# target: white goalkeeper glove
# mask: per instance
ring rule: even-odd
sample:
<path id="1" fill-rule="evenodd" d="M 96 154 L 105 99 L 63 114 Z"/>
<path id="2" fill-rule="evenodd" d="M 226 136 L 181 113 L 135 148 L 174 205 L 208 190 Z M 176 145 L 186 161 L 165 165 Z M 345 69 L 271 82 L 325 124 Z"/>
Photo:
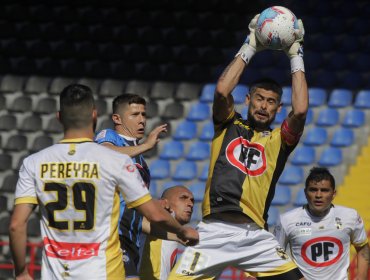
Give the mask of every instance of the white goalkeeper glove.
<path id="1" fill-rule="evenodd" d="M 298 23 L 299 28 L 295 30 L 296 39 L 291 46 L 287 48 L 284 50 L 287 55 L 290 59 L 291 69 L 291 73 L 294 73 L 298 71 L 302 71 L 305 72 L 303 58 L 304 53 L 303 50 L 303 45 L 304 33 L 305 33 L 303 24 L 301 20 L 299 18 Z"/>
<path id="2" fill-rule="evenodd" d="M 251 59 L 254 55 L 256 52 L 266 49 L 262 45 L 257 39 L 255 33 L 256 28 L 257 24 L 257 20 L 259 16 L 259 14 L 257 14 L 251 21 L 248 26 L 250 32 L 242 46 L 235 56 L 236 57 L 240 55 L 240 56 L 244 61 L 247 65 L 249 63 Z"/>

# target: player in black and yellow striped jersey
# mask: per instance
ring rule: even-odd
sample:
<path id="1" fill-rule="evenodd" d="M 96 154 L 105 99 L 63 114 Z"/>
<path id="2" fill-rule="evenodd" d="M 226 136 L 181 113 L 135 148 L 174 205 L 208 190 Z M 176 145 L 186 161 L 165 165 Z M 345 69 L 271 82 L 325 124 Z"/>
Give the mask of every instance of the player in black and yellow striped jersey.
<path id="1" fill-rule="evenodd" d="M 248 117 L 246 121 L 235 111 L 232 92 L 253 55 L 263 49 L 254 36 L 256 16 L 249 25 L 251 32 L 244 44 L 233 60 L 224 71 L 217 83 L 213 106 L 213 118 L 215 133 L 212 143 L 210 165 L 203 206 L 203 220 L 198 226 L 200 240 L 198 245 L 186 249 L 180 260 L 171 273 L 169 279 L 213 279 L 218 277 L 227 266 L 236 267 L 259 279 L 303 279 L 303 276 L 291 259 L 284 253 L 276 239 L 266 228 L 268 210 L 274 195 L 276 184 L 283 170 L 288 157 L 297 144 L 303 131 L 308 105 L 308 92 L 303 63 L 303 25 L 296 31 L 297 39 L 289 49 L 285 50 L 291 62 L 292 84 L 292 110 L 279 128 L 271 129 L 271 125 L 282 106 L 281 101 L 282 89 L 280 85 L 271 79 L 262 79 L 252 84 L 245 102 L 248 107 Z"/>

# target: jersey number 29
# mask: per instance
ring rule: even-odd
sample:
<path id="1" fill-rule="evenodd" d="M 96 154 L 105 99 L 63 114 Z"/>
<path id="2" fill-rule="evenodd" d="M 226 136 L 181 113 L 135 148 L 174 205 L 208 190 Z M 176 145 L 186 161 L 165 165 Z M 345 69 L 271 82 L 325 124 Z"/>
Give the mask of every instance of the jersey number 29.
<path id="1" fill-rule="evenodd" d="M 68 210 L 68 204 L 71 203 L 76 212 L 83 212 L 84 220 L 73 220 L 73 230 L 82 231 L 94 229 L 95 217 L 95 188 L 93 184 L 88 182 L 76 182 L 71 186 L 61 183 L 50 182 L 45 184 L 44 192 L 56 192 L 56 197 L 57 199 L 47 203 L 45 205 L 47 212 L 49 223 L 49 227 L 55 228 L 59 230 L 71 230 L 70 225 L 70 220 L 56 220 L 56 212 Z M 70 197 L 72 197 L 72 201 L 69 203 Z M 73 192 L 71 196 L 69 192 Z"/>

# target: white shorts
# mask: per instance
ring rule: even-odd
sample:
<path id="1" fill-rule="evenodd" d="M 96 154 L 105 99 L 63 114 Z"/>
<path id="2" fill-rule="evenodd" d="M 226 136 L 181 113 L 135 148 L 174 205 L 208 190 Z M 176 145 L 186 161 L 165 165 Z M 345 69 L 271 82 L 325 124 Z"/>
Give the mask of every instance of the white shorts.
<path id="1" fill-rule="evenodd" d="M 219 276 L 226 267 L 230 266 L 244 271 L 255 277 L 271 276 L 282 274 L 297 267 L 280 246 L 272 233 L 260 228 L 256 223 L 242 224 L 236 224 L 215 220 L 207 220 L 199 223 L 197 229 L 200 237 L 198 245 L 186 248 L 180 259 L 170 274 L 169 279 L 213 279 Z"/>

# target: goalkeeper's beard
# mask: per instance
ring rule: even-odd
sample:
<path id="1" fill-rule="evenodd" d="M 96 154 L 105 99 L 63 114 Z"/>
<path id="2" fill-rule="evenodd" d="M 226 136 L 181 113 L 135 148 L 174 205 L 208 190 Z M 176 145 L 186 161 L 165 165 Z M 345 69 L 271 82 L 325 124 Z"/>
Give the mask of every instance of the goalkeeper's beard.
<path id="1" fill-rule="evenodd" d="M 263 131 L 265 130 L 269 130 L 271 125 L 275 118 L 275 115 L 270 121 L 270 119 L 266 121 L 265 122 L 256 120 L 254 116 L 252 115 L 250 111 L 248 111 L 248 114 L 247 119 L 250 126 L 251 127 L 254 129 Z"/>

